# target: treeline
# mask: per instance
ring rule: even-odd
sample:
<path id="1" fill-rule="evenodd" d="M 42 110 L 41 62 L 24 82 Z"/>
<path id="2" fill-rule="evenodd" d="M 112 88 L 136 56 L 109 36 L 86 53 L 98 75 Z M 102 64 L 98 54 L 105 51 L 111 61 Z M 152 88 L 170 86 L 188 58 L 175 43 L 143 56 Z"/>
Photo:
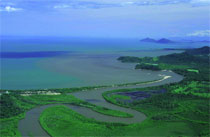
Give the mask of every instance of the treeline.
<path id="1" fill-rule="evenodd" d="M 144 69 L 156 71 L 161 70 L 159 66 L 158 65 L 148 64 L 144 63 L 140 63 L 142 64 L 137 64 L 135 67 L 135 69 Z"/>
<path id="2" fill-rule="evenodd" d="M 16 101 L 16 97 L 17 99 L 19 95 L 17 95 L 13 94 L 15 95 L 3 94 L 0 97 L 0 118 L 7 118 L 18 115 L 19 114 L 24 112 L 24 110 L 17 105 L 15 99 Z"/>
<path id="3" fill-rule="evenodd" d="M 206 46 L 201 48 L 195 49 L 186 50 L 185 52 L 181 53 L 177 53 L 156 57 L 146 57 L 142 58 L 126 56 L 117 59 L 123 62 L 129 62 L 138 63 L 135 68 L 137 69 L 141 69 L 160 70 L 171 70 L 179 74 L 184 75 L 186 80 L 207 81 L 209 81 L 210 74 L 209 63 L 210 65 L 209 54 L 209 47 Z M 190 72 L 188 70 L 188 69 L 194 69 L 198 71 L 200 73 Z M 157 65 L 151 65 L 153 64 L 159 64 Z"/>
<path id="4" fill-rule="evenodd" d="M 127 63 L 125 62 L 133 63 L 137 63 L 142 60 L 138 57 L 124 56 L 122 56 L 117 59 L 122 62 L 123 62 Z"/>
<path id="5" fill-rule="evenodd" d="M 203 46 L 205 47 L 194 49 L 190 49 L 186 50 L 187 53 L 193 55 L 209 55 L 210 53 L 210 47 L 206 46 Z"/>

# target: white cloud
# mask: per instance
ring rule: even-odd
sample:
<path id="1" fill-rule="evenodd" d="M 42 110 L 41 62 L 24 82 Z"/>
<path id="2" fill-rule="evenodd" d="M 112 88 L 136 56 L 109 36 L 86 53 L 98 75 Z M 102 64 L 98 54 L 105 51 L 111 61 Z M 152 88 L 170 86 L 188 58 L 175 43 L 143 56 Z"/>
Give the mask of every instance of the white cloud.
<path id="1" fill-rule="evenodd" d="M 191 3 L 210 3 L 210 0 L 191 0 Z"/>
<path id="2" fill-rule="evenodd" d="M 210 6 L 210 0 L 43 0 L 16 0 L 0 0 L 0 11 L 12 12 L 22 10 L 21 8 L 16 8 L 19 7 L 24 7 L 24 10 L 28 10 L 27 9 L 31 10 L 36 9 L 34 10 L 41 9 L 49 9 L 49 7 L 52 9 L 66 9 L 95 8 L 97 9 L 102 8 L 119 7 L 138 6 L 148 6 L 157 5 L 162 6 L 167 5 L 186 4 L 190 5 L 194 7 L 203 6 Z"/>
<path id="3" fill-rule="evenodd" d="M 75 9 L 82 8 L 101 8 L 118 7 L 135 6 L 144 6 L 159 5 L 163 6 L 164 5 L 169 5 L 184 4 L 188 4 L 194 7 L 199 6 L 203 6 L 210 5 L 210 0 L 79 0 L 73 1 L 75 0 L 71 0 L 69 1 L 64 1 L 65 3 L 60 2 L 55 4 L 53 7 L 55 9 L 62 9 L 77 8 Z"/>
<path id="4" fill-rule="evenodd" d="M 122 2 L 121 4 L 122 6 L 131 5 L 135 4 L 135 3 L 131 1 L 126 1 L 128 2 Z"/>
<path id="5" fill-rule="evenodd" d="M 69 8 L 70 6 L 66 4 L 62 4 L 60 5 L 55 5 L 54 8 L 57 9 Z"/>
<path id="6" fill-rule="evenodd" d="M 187 34 L 187 36 L 202 36 L 200 37 L 205 36 L 209 36 L 210 38 L 210 30 L 198 30 L 200 31 L 196 31 L 192 33 Z"/>
<path id="7" fill-rule="evenodd" d="M 1 7 L 0 10 L 1 11 L 11 12 L 23 10 L 20 8 L 16 8 L 9 6 L 4 6 L 6 7 Z"/>
<path id="8" fill-rule="evenodd" d="M 191 0 L 191 5 L 194 6 L 209 6 L 210 4 L 210 0 Z"/>

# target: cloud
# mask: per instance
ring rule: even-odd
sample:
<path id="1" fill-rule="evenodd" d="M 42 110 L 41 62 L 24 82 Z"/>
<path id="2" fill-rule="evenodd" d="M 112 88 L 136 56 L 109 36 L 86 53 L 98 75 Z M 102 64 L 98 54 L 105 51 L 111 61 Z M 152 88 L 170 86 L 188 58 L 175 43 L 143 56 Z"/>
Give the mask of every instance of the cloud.
<path id="1" fill-rule="evenodd" d="M 144 6 L 159 5 L 164 6 L 162 5 L 167 5 L 184 4 L 188 4 L 194 7 L 197 6 L 205 6 L 210 5 L 210 0 L 81 0 L 73 1 L 75 0 L 70 0 L 69 2 L 65 1 L 65 4 L 63 3 L 62 2 L 53 6 L 55 10 L 56 9 L 60 9 L 75 8 L 101 8 L 118 7 L 135 6 Z"/>
<path id="2" fill-rule="evenodd" d="M 200 31 L 196 31 L 192 33 L 187 34 L 187 36 L 197 36 L 204 37 L 205 36 L 210 37 L 210 30 L 198 30 Z"/>
<path id="3" fill-rule="evenodd" d="M 54 9 L 60 9 L 69 8 L 70 6 L 66 4 L 62 4 L 60 5 L 56 5 L 55 4 Z"/>
<path id="4" fill-rule="evenodd" d="M 210 1 L 210 0 L 191 0 L 191 3 L 208 3 L 209 5 Z"/>
<path id="5" fill-rule="evenodd" d="M 210 4 L 210 0 L 191 0 L 191 5 L 194 6 L 209 6 Z"/>
<path id="6" fill-rule="evenodd" d="M 13 12 L 23 10 L 20 8 L 15 8 L 10 6 L 6 6 L 4 7 L 0 7 L 0 11 Z"/>
<path id="7" fill-rule="evenodd" d="M 122 5 L 118 4 L 110 3 L 97 2 L 89 0 L 90 1 L 83 1 L 77 0 L 79 1 L 70 1 L 65 3 L 57 4 L 52 7 L 55 9 L 67 9 L 69 8 L 78 9 L 91 8 L 96 9 L 103 8 L 114 7 L 118 7 Z"/>
<path id="8" fill-rule="evenodd" d="M 20 7 L 25 10 L 30 10 L 30 11 L 34 10 L 39 11 L 63 9 L 82 9 L 86 8 L 95 9 L 103 8 L 118 7 L 137 6 L 145 6 L 160 5 L 158 6 L 170 5 L 187 4 L 193 6 L 191 7 L 204 6 L 210 6 L 210 0 L 0 0 L 0 11 L 7 11 L 9 12 L 21 10 L 20 8 L 14 8 L 16 7 Z"/>

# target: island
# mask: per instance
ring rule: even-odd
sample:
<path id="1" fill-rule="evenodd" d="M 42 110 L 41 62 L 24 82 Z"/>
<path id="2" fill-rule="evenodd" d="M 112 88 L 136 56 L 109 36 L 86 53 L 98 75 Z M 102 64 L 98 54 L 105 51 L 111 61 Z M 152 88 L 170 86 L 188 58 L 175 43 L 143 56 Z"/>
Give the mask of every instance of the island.
<path id="1" fill-rule="evenodd" d="M 161 39 L 160 39 L 156 42 L 159 43 L 166 44 L 170 43 L 174 43 L 175 42 L 168 39 L 164 38 Z"/>
<path id="2" fill-rule="evenodd" d="M 151 38 L 145 38 L 139 41 L 143 42 L 156 42 L 156 40 Z"/>
<path id="3" fill-rule="evenodd" d="M 158 40 L 157 40 L 150 38 L 145 38 L 139 41 L 144 42 L 157 43 L 163 44 L 176 43 L 174 41 L 164 38 L 162 38 Z"/>

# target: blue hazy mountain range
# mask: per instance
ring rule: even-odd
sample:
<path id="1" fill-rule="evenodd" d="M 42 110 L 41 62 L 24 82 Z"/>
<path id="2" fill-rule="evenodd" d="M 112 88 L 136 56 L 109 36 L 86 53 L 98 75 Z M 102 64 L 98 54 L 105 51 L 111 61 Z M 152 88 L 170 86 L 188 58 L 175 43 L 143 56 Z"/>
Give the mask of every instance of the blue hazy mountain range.
<path id="1" fill-rule="evenodd" d="M 174 43 L 174 41 L 168 40 L 170 39 L 162 38 L 158 40 L 157 40 L 150 38 L 144 38 L 146 39 L 142 39 L 141 42 L 150 42 L 159 43 L 163 44 Z"/>

